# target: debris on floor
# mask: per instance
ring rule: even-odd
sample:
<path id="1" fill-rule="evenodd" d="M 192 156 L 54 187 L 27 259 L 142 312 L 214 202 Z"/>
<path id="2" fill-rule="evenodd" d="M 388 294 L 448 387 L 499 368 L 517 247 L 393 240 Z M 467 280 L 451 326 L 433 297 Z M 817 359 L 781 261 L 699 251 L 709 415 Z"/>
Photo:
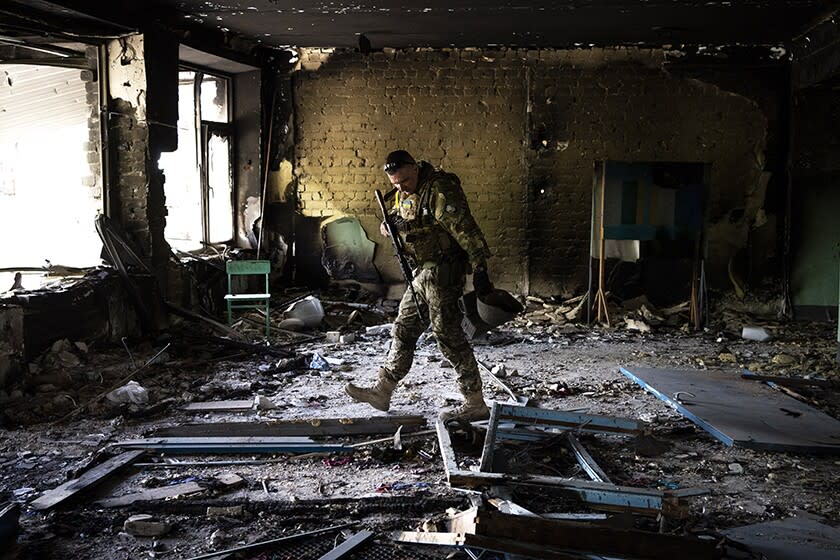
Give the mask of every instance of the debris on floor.
<path id="1" fill-rule="evenodd" d="M 0 395 L 8 426 L 0 452 L 5 507 L 0 528 L 22 557 L 144 557 L 215 558 L 234 553 L 270 557 L 446 558 L 456 549 L 543 558 L 550 554 L 657 555 L 675 545 L 699 551 L 716 544 L 728 551 L 737 538 L 722 536 L 730 528 L 783 520 L 803 510 L 833 521 L 840 519 L 840 501 L 834 496 L 836 457 L 749 446 L 726 447 L 677 408 L 699 415 L 702 393 L 696 385 L 661 389 L 677 409 L 652 398 L 619 371 L 649 368 L 689 371 L 705 379 L 717 379 L 713 370 L 728 367 L 726 380 L 751 389 L 748 397 L 727 390 L 739 410 L 753 411 L 759 394 L 777 404 L 771 428 L 817 415 L 838 416 L 840 401 L 833 390 L 840 378 L 833 357 L 834 333 L 830 325 L 779 323 L 757 315 L 718 322 L 699 332 L 689 329 L 687 305 L 659 308 L 643 297 L 622 304 L 610 296 L 611 314 L 625 317 L 612 328 L 585 325 L 585 296 L 560 300 L 528 298 L 527 313 L 473 341 L 492 419 L 474 424 L 445 426 L 435 420 L 439 411 L 460 401 L 453 369 L 440 355 L 432 335 L 420 338 L 413 369 L 395 390 L 388 415 L 347 398 L 342 389 L 348 381 L 371 382 L 388 350 L 396 304 L 356 288 L 332 293 L 290 292 L 271 308 L 269 337 L 260 313 L 244 314 L 230 327 L 237 337 L 201 320 L 183 319 L 156 340 L 127 339 L 114 343 L 67 339 L 53 344 L 31 362 L 28 376 Z M 309 325 L 285 312 L 296 303 L 318 301 L 324 315 Z M 828 437 L 785 431 L 810 451 Z M 744 336 L 744 326 L 763 328 L 772 337 Z M 290 318 L 301 322 L 293 330 L 280 326 Z M 627 329 L 634 322 L 650 331 Z"/>

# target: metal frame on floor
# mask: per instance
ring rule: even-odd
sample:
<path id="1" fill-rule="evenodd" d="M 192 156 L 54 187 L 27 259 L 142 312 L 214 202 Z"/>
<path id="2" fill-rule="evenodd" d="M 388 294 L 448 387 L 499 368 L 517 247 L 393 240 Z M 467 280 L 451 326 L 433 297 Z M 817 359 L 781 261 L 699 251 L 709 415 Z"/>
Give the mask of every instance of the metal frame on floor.
<path id="1" fill-rule="evenodd" d="M 575 494 L 593 509 L 635 513 L 648 516 L 665 516 L 678 519 L 686 516 L 689 510 L 685 498 L 707 494 L 709 490 L 701 488 L 690 488 L 674 490 L 657 490 L 614 485 L 608 481 L 588 481 L 541 475 L 500 473 L 490 472 L 492 461 L 492 450 L 497 437 L 508 437 L 519 433 L 506 428 L 500 430 L 499 421 L 504 420 L 517 420 L 522 417 L 533 425 L 561 427 L 607 433 L 638 433 L 641 427 L 638 422 L 625 419 L 581 414 L 494 403 L 491 414 L 479 472 L 459 469 L 449 433 L 444 422 L 438 419 L 436 426 L 440 450 L 448 482 L 451 486 L 468 488 L 502 484 L 552 487 Z M 590 475 L 607 477 L 596 464 L 583 456 L 578 459 L 593 471 Z M 530 435 L 540 437 L 555 435 L 549 432 L 540 433 L 535 431 Z"/>

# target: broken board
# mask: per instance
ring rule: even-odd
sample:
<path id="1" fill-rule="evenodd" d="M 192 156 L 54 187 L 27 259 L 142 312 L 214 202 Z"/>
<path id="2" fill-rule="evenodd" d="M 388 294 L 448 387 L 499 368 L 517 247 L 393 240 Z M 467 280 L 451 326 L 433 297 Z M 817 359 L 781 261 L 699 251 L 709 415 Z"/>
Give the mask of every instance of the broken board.
<path id="1" fill-rule="evenodd" d="M 118 470 L 136 461 L 143 455 L 144 451 L 138 450 L 126 452 L 111 458 L 87 471 L 77 478 L 66 482 L 54 489 L 46 492 L 30 504 L 31 508 L 38 510 L 47 510 L 60 504 L 81 492 L 94 486 Z"/>
<path id="2" fill-rule="evenodd" d="M 427 424 L 424 416 L 404 416 L 394 415 L 390 416 L 358 418 L 325 418 L 256 422 L 221 422 L 194 424 L 186 424 L 158 429 L 153 434 L 158 437 L 234 437 L 287 436 L 362 435 L 392 433 L 402 426 L 402 434 L 419 430 Z"/>
<path id="3" fill-rule="evenodd" d="M 761 553 L 766 560 L 831 560 L 840 558 L 840 530 L 820 522 L 818 517 L 800 513 L 797 517 L 739 527 L 722 531 L 730 539 L 750 547 L 753 552 Z"/>
<path id="4" fill-rule="evenodd" d="M 112 444 L 119 447 L 136 449 L 153 450 L 163 453 L 215 454 L 288 453 L 335 452 L 352 452 L 353 448 L 340 444 L 332 444 L 318 443 L 307 437 L 267 437 L 177 437 L 140 439 L 120 441 Z"/>
<path id="5" fill-rule="evenodd" d="M 622 373 L 673 407 L 684 416 L 727 445 L 760 450 L 829 454 L 840 454 L 840 421 L 808 405 L 756 383 L 741 378 L 740 373 L 717 370 L 680 370 L 621 367 Z"/>

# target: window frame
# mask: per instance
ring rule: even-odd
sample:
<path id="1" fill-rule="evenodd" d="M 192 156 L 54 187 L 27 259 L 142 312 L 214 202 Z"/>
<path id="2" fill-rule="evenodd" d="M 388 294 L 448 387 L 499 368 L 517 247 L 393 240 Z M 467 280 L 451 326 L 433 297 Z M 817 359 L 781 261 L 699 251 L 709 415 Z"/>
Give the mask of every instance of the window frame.
<path id="1" fill-rule="evenodd" d="M 226 73 L 204 68 L 200 66 L 180 61 L 178 65 L 178 72 L 194 72 L 193 84 L 194 92 L 193 114 L 196 146 L 195 160 L 198 166 L 200 196 L 201 238 L 200 242 L 203 247 L 192 251 L 200 251 L 208 245 L 221 244 L 231 244 L 235 242 L 236 234 L 235 212 L 231 213 L 229 217 L 230 238 L 220 241 L 211 241 L 209 155 L 209 141 L 214 133 L 228 139 L 228 175 L 231 188 L 229 192 L 231 207 L 235 210 L 235 205 L 237 186 L 234 159 L 235 155 L 236 129 L 233 117 L 234 80 L 232 76 Z M 205 120 L 202 115 L 201 106 L 201 87 L 205 76 L 226 81 L 225 96 L 225 105 L 227 122 Z"/>

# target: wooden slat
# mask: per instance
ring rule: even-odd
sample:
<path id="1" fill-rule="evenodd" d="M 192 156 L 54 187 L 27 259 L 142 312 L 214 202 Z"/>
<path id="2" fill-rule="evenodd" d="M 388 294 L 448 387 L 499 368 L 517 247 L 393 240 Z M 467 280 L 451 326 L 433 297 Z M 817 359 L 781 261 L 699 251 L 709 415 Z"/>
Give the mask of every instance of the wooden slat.
<path id="1" fill-rule="evenodd" d="M 120 441 L 113 444 L 120 447 L 153 450 L 163 453 L 208 454 L 274 453 L 345 452 L 352 452 L 353 448 L 340 444 L 330 444 L 315 442 L 309 438 L 303 437 L 233 437 L 155 438 Z"/>
<path id="2" fill-rule="evenodd" d="M 171 437 L 234 436 L 243 437 L 266 436 L 311 436 L 389 434 L 395 432 L 401 425 L 403 435 L 420 429 L 426 425 L 426 418 L 418 415 L 402 416 L 312 419 L 275 421 L 267 422 L 219 422 L 181 425 L 158 429 L 153 434 L 158 437 Z"/>
<path id="3" fill-rule="evenodd" d="M 125 467 L 136 461 L 145 453 L 141 449 L 122 453 L 87 471 L 77 478 L 69 481 L 52 490 L 45 493 L 30 504 L 33 509 L 40 510 L 48 510 L 64 502 L 79 493 L 91 488 L 120 469 Z"/>

